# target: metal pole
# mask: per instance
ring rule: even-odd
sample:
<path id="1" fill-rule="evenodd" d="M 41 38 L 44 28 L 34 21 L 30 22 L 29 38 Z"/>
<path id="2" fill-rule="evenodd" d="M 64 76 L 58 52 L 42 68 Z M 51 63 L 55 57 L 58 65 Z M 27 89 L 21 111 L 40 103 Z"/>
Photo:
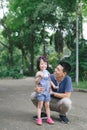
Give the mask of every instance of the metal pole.
<path id="1" fill-rule="evenodd" d="M 76 83 L 78 87 L 79 74 L 79 65 L 78 52 L 78 0 L 76 2 Z"/>

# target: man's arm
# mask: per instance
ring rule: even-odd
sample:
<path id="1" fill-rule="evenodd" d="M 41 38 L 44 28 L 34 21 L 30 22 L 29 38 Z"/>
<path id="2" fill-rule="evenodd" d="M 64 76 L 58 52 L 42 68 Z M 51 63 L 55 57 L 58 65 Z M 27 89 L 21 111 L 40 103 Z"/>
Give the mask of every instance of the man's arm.
<path id="1" fill-rule="evenodd" d="M 71 96 L 71 92 L 60 93 L 52 92 L 50 93 L 54 95 L 54 97 L 61 98 L 69 98 Z"/>

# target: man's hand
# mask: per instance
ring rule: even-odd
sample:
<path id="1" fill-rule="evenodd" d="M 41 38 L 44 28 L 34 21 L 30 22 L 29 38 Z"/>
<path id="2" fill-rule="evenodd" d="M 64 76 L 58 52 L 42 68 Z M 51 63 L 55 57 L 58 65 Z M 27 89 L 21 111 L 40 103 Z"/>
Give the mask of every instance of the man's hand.
<path id="1" fill-rule="evenodd" d="M 50 95 L 54 95 L 54 93 L 51 89 L 50 91 Z"/>

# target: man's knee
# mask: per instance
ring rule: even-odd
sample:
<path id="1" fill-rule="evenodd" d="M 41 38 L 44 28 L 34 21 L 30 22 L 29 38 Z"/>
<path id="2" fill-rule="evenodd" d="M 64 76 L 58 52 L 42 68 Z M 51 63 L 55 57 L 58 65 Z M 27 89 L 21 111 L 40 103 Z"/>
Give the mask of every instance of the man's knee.
<path id="1" fill-rule="evenodd" d="M 66 107 L 70 107 L 72 104 L 71 100 L 68 98 L 65 98 L 61 99 L 58 103 L 58 105 L 64 104 Z"/>
<path id="2" fill-rule="evenodd" d="M 33 92 L 30 96 L 30 98 L 33 104 L 37 107 L 37 103 L 38 103 L 36 96 L 36 92 Z"/>
<path id="3" fill-rule="evenodd" d="M 36 92 L 33 92 L 30 96 L 31 101 L 32 100 L 35 100 L 36 98 Z"/>
<path id="4" fill-rule="evenodd" d="M 68 112 L 71 108 L 72 103 L 70 99 L 68 98 L 58 99 L 60 100 L 52 98 L 51 102 L 50 103 L 50 107 L 51 111 L 55 111 L 58 112 L 62 111 L 64 113 Z"/>
<path id="5" fill-rule="evenodd" d="M 70 99 L 68 98 L 64 98 L 62 99 L 58 102 L 58 106 L 60 109 L 60 111 L 65 113 L 69 111 L 71 109 L 72 103 Z"/>

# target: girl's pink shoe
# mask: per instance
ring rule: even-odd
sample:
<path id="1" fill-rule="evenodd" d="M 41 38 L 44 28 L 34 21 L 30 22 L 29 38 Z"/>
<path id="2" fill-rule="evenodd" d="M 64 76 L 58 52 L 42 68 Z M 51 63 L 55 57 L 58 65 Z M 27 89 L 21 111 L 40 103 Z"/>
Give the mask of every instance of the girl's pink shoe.
<path id="1" fill-rule="evenodd" d="M 47 123 L 52 124 L 54 124 L 54 120 L 53 122 L 52 118 L 47 118 Z"/>
<path id="2" fill-rule="evenodd" d="M 43 119 L 39 118 L 37 119 L 36 120 L 36 124 L 38 125 L 42 125 L 42 120 Z"/>

